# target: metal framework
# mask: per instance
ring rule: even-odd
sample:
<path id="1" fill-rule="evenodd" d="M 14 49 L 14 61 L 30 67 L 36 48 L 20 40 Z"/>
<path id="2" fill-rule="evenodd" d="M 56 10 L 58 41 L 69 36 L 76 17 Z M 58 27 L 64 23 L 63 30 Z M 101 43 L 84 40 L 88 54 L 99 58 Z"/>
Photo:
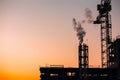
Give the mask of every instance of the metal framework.
<path id="1" fill-rule="evenodd" d="M 87 80 L 87 75 L 86 70 L 88 67 L 89 62 L 88 57 L 88 46 L 87 45 L 83 43 L 84 44 L 80 43 L 79 46 L 79 53 L 78 51 L 79 55 L 78 53 L 79 57 L 79 61 L 78 59 L 79 64 L 79 68 L 80 78 L 79 76 L 80 80 Z"/>
<path id="2" fill-rule="evenodd" d="M 88 46 L 87 45 L 83 43 L 84 44 L 79 44 L 79 61 L 78 59 L 79 63 L 79 68 L 88 68 L 88 63 L 89 65 L 88 61 L 89 63 L 88 58 Z"/>
<path id="3" fill-rule="evenodd" d="M 85 44 L 81 42 L 79 44 L 79 54 L 78 52 L 79 58 L 79 68 L 64 68 L 64 66 L 62 65 L 51 65 L 48 67 L 40 67 L 41 76 L 40 74 L 41 80 L 120 80 L 120 38 L 112 42 L 112 31 L 111 20 L 111 16 L 109 12 L 111 11 L 111 0 L 101 0 L 101 4 L 98 5 L 99 16 L 98 16 L 96 21 L 93 22 L 96 24 L 101 24 L 101 49 L 102 67 L 104 68 L 90 68 L 88 67 L 89 63 L 88 56 L 88 48 L 87 44 Z M 75 21 L 75 25 L 76 27 L 76 23 Z"/>
<path id="4" fill-rule="evenodd" d="M 108 55 L 109 57 L 109 52 L 108 48 L 112 41 L 112 32 L 111 17 L 110 13 L 111 9 L 111 0 L 101 0 L 101 4 L 98 4 L 97 7 L 98 12 L 99 10 L 99 15 L 97 17 L 96 21 L 94 21 L 94 24 L 101 24 L 101 58 L 102 62 L 101 60 L 102 66 L 102 68 L 106 68 L 110 66 L 107 65 L 109 64 L 109 60 Z"/>
<path id="5" fill-rule="evenodd" d="M 84 55 L 86 55 L 86 57 L 87 57 L 86 53 L 88 52 L 88 46 L 83 44 L 79 44 L 79 56 L 82 56 L 80 57 L 79 57 L 81 63 L 78 65 L 82 65 L 78 67 L 80 68 L 64 68 L 64 66 L 60 65 L 53 65 L 45 67 L 40 67 L 40 77 L 41 79 L 39 80 L 120 80 L 120 38 L 118 39 L 113 42 L 112 43 L 109 47 L 110 53 L 111 53 L 109 57 L 111 61 L 110 61 L 111 63 L 110 64 L 111 68 L 86 68 L 89 66 L 83 63 L 88 63 L 86 62 L 87 60 L 87 58 L 86 59 Z M 83 57 L 83 62 L 81 62 L 82 58 L 81 57 Z M 84 53 L 86 54 L 81 54 Z M 84 61 L 85 59 L 85 62 Z"/>

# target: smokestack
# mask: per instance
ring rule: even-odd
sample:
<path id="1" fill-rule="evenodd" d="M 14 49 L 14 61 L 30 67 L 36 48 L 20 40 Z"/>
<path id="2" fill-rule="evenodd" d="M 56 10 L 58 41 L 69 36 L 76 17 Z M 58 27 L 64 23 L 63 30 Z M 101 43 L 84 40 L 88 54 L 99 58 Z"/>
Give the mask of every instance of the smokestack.
<path id="1" fill-rule="evenodd" d="M 85 37 L 86 33 L 81 25 L 81 23 L 80 22 L 76 22 L 76 20 L 77 19 L 73 18 L 74 29 L 77 33 L 77 36 L 81 44 L 83 43 L 84 35 Z"/>
<path id="2" fill-rule="evenodd" d="M 79 48 L 78 53 L 78 57 L 79 55 L 78 59 L 80 59 L 78 61 L 79 65 L 78 63 L 80 69 L 81 68 L 88 68 L 89 63 L 88 56 L 88 45 L 84 43 L 83 44 L 79 44 L 78 50 Z"/>

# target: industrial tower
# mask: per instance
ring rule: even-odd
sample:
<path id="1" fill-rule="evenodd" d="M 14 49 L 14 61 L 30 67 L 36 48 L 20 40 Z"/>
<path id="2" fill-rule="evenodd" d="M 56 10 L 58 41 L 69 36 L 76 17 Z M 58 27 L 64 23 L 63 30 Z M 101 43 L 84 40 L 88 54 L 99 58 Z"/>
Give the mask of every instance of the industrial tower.
<path id="1" fill-rule="evenodd" d="M 111 9 L 111 0 L 101 0 L 101 4 L 98 4 L 97 7 L 98 12 L 99 10 L 99 15 L 97 17 L 95 22 L 94 20 L 94 24 L 100 24 L 101 26 L 101 58 L 102 68 L 108 68 L 110 66 L 110 62 L 109 57 L 110 56 L 108 48 L 109 46 L 112 42 L 112 32 L 111 17 L 110 13 Z"/>
<path id="2" fill-rule="evenodd" d="M 51 66 L 47 67 L 40 67 L 41 76 L 40 74 L 40 76 L 41 80 L 120 80 L 120 38 L 119 38 L 114 41 L 112 41 L 112 32 L 111 17 L 110 13 L 111 9 L 111 0 L 101 0 L 101 4 L 98 4 L 97 7 L 98 12 L 99 10 L 99 15 L 97 17 L 95 22 L 94 20 L 94 24 L 100 24 L 101 26 L 101 56 L 102 68 L 90 68 L 89 65 L 89 52 L 88 54 L 89 46 L 87 44 L 83 43 L 83 38 L 85 34 L 85 32 L 84 30 L 79 23 L 76 22 L 75 19 L 73 19 L 74 25 L 75 30 L 77 31 L 77 35 L 80 41 L 78 49 L 78 63 L 79 67 L 77 68 L 65 68 L 62 66 L 54 66 L 54 64 L 51 68 Z"/>

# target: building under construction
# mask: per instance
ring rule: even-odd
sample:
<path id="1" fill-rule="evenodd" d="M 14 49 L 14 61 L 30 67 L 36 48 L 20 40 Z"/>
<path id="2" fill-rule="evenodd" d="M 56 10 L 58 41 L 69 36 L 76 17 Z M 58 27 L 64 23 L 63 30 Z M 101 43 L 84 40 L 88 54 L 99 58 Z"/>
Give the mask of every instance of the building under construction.
<path id="1" fill-rule="evenodd" d="M 79 43 L 78 50 L 78 63 L 79 67 L 77 68 L 64 68 L 64 66 L 60 65 L 52 65 L 48 67 L 40 67 L 41 76 L 40 74 L 40 76 L 41 80 L 120 80 L 120 38 L 115 39 L 117 40 L 112 41 L 112 30 L 111 17 L 110 13 L 111 9 L 111 0 L 101 0 L 101 4 L 99 4 L 98 3 L 97 8 L 99 12 L 99 15 L 97 17 L 95 22 L 94 20 L 94 24 L 100 24 L 101 30 L 101 62 L 102 67 L 100 68 L 89 68 L 89 49 L 88 45 L 82 42 Z M 75 24 L 77 24 L 76 22 Z"/>

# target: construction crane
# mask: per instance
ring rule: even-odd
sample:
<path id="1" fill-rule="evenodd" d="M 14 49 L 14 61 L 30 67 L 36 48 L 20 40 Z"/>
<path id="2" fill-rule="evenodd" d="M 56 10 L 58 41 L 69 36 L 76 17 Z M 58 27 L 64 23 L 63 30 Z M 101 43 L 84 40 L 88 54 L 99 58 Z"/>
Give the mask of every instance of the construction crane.
<path id="1" fill-rule="evenodd" d="M 102 66 L 101 64 L 102 68 L 108 68 L 109 66 L 109 56 L 110 56 L 108 48 L 112 41 L 112 32 L 111 17 L 110 13 L 111 9 L 111 0 L 101 0 L 101 4 L 98 4 L 97 7 L 98 12 L 99 10 L 99 15 L 97 17 L 95 22 L 94 20 L 94 24 L 100 24 L 101 26 L 101 59 L 102 61 L 101 60 Z"/>

